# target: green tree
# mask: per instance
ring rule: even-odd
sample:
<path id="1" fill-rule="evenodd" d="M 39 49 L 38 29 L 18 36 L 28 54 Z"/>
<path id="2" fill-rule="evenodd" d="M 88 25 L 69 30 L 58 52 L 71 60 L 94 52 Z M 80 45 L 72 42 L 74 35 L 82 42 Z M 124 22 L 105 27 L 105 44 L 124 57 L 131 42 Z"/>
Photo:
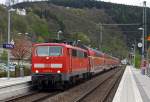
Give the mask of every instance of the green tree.
<path id="1" fill-rule="evenodd" d="M 1 57 L 0 57 L 3 63 L 7 64 L 7 62 L 8 56 L 7 58 L 8 54 L 6 50 L 5 49 L 1 55 Z"/>
<path id="2" fill-rule="evenodd" d="M 90 43 L 90 39 L 87 35 L 82 32 L 77 32 L 73 34 L 72 35 L 72 39 L 75 40 L 80 40 L 81 43 L 85 44 L 89 44 Z"/>
<path id="3" fill-rule="evenodd" d="M 39 35 L 36 42 L 44 42 L 45 40 L 40 36 Z"/>
<path id="4" fill-rule="evenodd" d="M 135 60 L 135 66 L 136 68 L 140 68 L 141 62 L 141 55 L 138 53 L 136 53 Z"/>

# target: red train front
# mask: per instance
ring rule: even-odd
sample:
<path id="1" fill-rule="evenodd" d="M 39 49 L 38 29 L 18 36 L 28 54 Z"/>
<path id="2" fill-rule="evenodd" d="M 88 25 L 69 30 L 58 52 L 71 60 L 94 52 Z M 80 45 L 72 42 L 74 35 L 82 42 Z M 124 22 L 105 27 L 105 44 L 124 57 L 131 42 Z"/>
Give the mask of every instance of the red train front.
<path id="1" fill-rule="evenodd" d="M 53 43 L 43 43 L 41 44 L 35 44 L 33 48 L 32 61 L 32 80 L 33 84 L 37 84 L 42 87 L 43 86 L 55 85 L 56 86 L 63 86 L 64 84 L 74 80 L 74 79 L 78 77 L 82 77 L 84 74 L 88 74 L 89 72 L 89 62 L 87 54 L 87 51 L 83 49 L 69 45 L 65 44 Z"/>

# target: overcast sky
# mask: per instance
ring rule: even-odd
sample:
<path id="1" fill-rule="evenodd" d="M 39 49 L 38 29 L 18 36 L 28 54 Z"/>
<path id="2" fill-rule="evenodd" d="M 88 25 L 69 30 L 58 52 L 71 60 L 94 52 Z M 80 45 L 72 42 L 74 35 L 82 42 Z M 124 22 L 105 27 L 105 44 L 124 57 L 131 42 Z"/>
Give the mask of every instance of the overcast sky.
<path id="1" fill-rule="evenodd" d="M 99 0 L 102 1 L 110 2 L 122 4 L 133 5 L 142 6 L 143 4 L 143 2 L 144 0 Z M 146 0 L 144 1 L 147 1 L 147 6 L 150 7 L 150 0 Z M 0 3 L 3 3 L 4 4 L 6 0 L 0 0 Z M 22 1 L 24 0 L 20 0 L 18 1 Z M 41 0 L 37 0 L 35 1 L 39 1 Z M 33 1 L 35 0 L 31 0 Z"/>
<path id="2" fill-rule="evenodd" d="M 147 6 L 150 7 L 150 0 L 100 0 L 103 1 L 110 2 L 122 4 L 132 5 L 143 6 L 143 1 L 146 1 L 147 2 Z"/>

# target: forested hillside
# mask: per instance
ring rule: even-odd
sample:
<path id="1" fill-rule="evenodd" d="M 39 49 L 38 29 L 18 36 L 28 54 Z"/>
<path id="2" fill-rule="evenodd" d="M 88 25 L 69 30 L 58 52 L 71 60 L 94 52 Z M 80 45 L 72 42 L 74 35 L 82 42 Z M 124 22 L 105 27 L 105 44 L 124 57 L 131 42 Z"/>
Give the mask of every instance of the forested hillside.
<path id="1" fill-rule="evenodd" d="M 133 6 L 121 5 L 92 0 L 50 0 L 46 2 L 32 2 L 21 3 L 14 6 L 12 7 L 15 8 L 24 8 L 28 11 L 26 16 L 21 16 L 14 13 L 12 13 L 12 20 L 11 24 L 12 26 L 11 30 L 12 36 L 16 37 L 16 34 L 20 32 L 24 33 L 28 32 L 35 42 L 44 42 L 49 40 L 50 39 L 56 39 L 57 37 L 57 33 L 60 29 L 62 31 L 61 38 L 64 39 L 68 39 L 81 40 L 81 42 L 85 44 L 94 48 L 98 48 L 100 43 L 100 28 L 99 23 L 106 24 L 114 24 L 119 23 L 123 24 L 132 23 L 137 23 L 140 25 L 136 26 L 103 26 L 103 32 L 102 30 L 103 36 L 102 49 L 99 49 L 114 56 L 120 56 L 118 57 L 127 56 L 127 52 L 129 48 L 135 39 L 140 42 L 141 32 L 137 30 L 138 28 L 142 26 L 142 8 Z M 2 33 L 5 38 L 7 37 L 7 28 L 6 30 L 7 22 L 7 16 L 6 9 L 2 7 L 0 9 L 0 13 L 3 13 L 3 15 L 0 19 L 0 28 Z M 149 16 L 149 10 L 147 10 Z M 2 17 L 6 19 L 4 21 Z M 149 28 L 148 31 L 149 33 Z"/>
<path id="2" fill-rule="evenodd" d="M 138 28 L 142 26 L 142 18 L 143 8 L 141 7 L 125 5 L 110 3 L 94 0 L 49 0 L 49 3 L 53 3 L 57 5 L 65 6 L 66 7 L 83 8 L 93 8 L 102 9 L 117 23 L 126 24 L 130 23 L 128 24 L 136 23 L 140 25 L 136 26 L 120 26 L 120 27 L 124 33 L 125 36 L 124 36 L 129 47 L 133 42 L 132 42 L 136 37 L 138 41 L 141 35 L 139 30 L 138 32 Z M 150 20 L 148 18 L 147 20 L 148 30 L 148 35 L 150 31 L 150 29 L 148 28 L 150 28 L 149 24 Z M 150 16 L 150 10 L 148 7 L 147 12 L 147 18 Z M 104 23 L 103 21 L 102 23 Z"/>

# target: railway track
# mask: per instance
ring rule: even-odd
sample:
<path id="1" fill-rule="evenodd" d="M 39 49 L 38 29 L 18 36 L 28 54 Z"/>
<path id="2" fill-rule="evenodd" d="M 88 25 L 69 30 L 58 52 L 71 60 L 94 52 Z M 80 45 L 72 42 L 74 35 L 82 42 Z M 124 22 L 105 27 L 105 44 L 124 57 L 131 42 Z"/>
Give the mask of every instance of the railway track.
<path id="1" fill-rule="evenodd" d="M 112 101 L 108 101 L 110 95 L 111 96 L 112 96 L 111 91 L 115 89 L 114 88 L 116 84 L 116 82 L 119 83 L 119 78 L 120 80 L 124 70 L 120 68 L 116 68 L 116 69 L 111 70 L 101 74 L 93 78 L 92 79 L 85 82 L 67 90 L 63 92 L 54 91 L 52 92 L 32 92 L 25 95 L 20 96 L 16 97 L 14 97 L 5 101 L 6 102 L 110 102 Z M 99 96 L 96 96 L 97 95 Z"/>
<path id="2" fill-rule="evenodd" d="M 51 97 L 40 102 L 110 102 L 112 101 L 107 101 L 108 97 L 111 96 L 112 96 L 111 91 L 115 89 L 114 88 L 116 84 L 117 81 L 119 84 L 119 79 L 121 79 L 121 77 L 124 71 L 125 70 L 121 68 L 118 68 L 111 70 L 100 75 L 99 75 L 92 79 L 75 87 L 68 90 L 62 93 L 58 94 L 53 97 Z M 116 88 L 117 90 L 117 87 Z M 114 93 L 113 94 L 114 96 Z"/>
<path id="3" fill-rule="evenodd" d="M 89 90 L 79 97 L 72 102 L 104 102 L 108 101 L 106 102 L 110 102 L 113 100 L 109 99 L 109 96 L 111 93 L 116 84 L 117 81 L 120 80 L 121 75 L 122 77 L 123 71 L 124 70 L 122 70 L 118 71 L 118 72 L 111 75 L 99 84 Z"/>
<path id="4" fill-rule="evenodd" d="M 14 97 L 3 101 L 8 102 L 40 102 L 40 101 L 53 96 L 59 93 L 59 92 L 54 91 L 56 92 L 41 92 L 35 91 L 37 92 L 32 92 L 19 96 Z"/>

